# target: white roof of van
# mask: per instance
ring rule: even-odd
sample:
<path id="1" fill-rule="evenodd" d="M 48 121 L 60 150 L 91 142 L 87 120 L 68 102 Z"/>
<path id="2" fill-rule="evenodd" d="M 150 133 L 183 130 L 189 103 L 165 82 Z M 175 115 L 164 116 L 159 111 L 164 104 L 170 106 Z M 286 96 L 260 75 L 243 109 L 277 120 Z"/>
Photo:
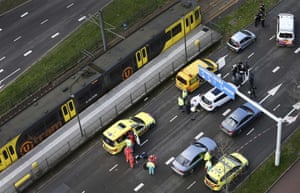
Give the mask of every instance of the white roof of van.
<path id="1" fill-rule="evenodd" d="M 294 16 L 293 14 L 285 13 L 280 13 L 278 16 L 280 20 L 279 25 L 280 32 L 281 31 L 285 31 L 289 32 L 292 31 L 293 33 L 294 29 Z"/>

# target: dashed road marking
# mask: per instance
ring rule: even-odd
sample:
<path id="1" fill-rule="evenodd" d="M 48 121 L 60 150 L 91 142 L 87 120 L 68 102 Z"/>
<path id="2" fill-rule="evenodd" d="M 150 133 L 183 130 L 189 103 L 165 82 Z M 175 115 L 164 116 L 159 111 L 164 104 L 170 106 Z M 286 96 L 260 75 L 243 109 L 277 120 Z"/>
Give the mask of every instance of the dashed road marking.
<path id="1" fill-rule="evenodd" d="M 25 57 L 31 54 L 32 52 L 32 50 L 30 50 L 24 53 L 24 55 Z"/>
<path id="2" fill-rule="evenodd" d="M 19 36 L 13 40 L 15 42 L 22 38 L 22 36 Z"/>
<path id="3" fill-rule="evenodd" d="M 4 29 L 0 28 L 0 32 Z"/>
<path id="4" fill-rule="evenodd" d="M 254 128 L 252 128 L 246 135 L 248 136 L 249 135 L 254 131 Z"/>
<path id="5" fill-rule="evenodd" d="M 204 132 L 200 132 L 197 136 L 194 137 L 195 140 L 197 140 L 204 135 Z"/>
<path id="6" fill-rule="evenodd" d="M 133 189 L 135 190 L 133 191 L 138 192 L 144 185 L 145 184 L 141 183 Z"/>
<path id="7" fill-rule="evenodd" d="M 299 52 L 300 52 L 300 47 L 298 48 L 293 52 L 296 54 Z"/>
<path id="8" fill-rule="evenodd" d="M 254 54 L 254 52 L 252 52 L 248 57 L 248 59 L 252 57 Z"/>
<path id="9" fill-rule="evenodd" d="M 83 16 L 79 18 L 78 21 L 80 22 L 86 19 L 86 16 Z"/>
<path id="10" fill-rule="evenodd" d="M 58 32 L 54 34 L 51 36 L 52 39 L 56 37 L 61 33 Z"/>
<path id="11" fill-rule="evenodd" d="M 277 106 L 273 108 L 273 111 L 276 111 L 280 106 L 280 104 L 277 105 Z"/>
<path id="12" fill-rule="evenodd" d="M 271 40 L 275 38 L 275 34 L 273 35 L 268 39 Z"/>
<path id="13" fill-rule="evenodd" d="M 6 59 L 6 56 L 4 56 L 0 58 L 0 61 L 4 61 L 2 60 Z"/>
<path id="14" fill-rule="evenodd" d="M 230 73 L 227 73 L 222 77 L 225 78 L 228 76 L 229 76 Z"/>
<path id="15" fill-rule="evenodd" d="M 40 24 L 41 24 L 41 25 L 46 23 L 47 21 L 48 23 L 48 19 L 43 20 Z"/>
<path id="16" fill-rule="evenodd" d="M 5 69 L 0 69 L 0 73 L 2 73 L 4 70 Z"/>
<path id="17" fill-rule="evenodd" d="M 118 164 L 116 164 L 111 168 L 110 167 L 109 172 L 111 172 L 116 168 L 118 167 Z"/>
<path id="18" fill-rule="evenodd" d="M 176 157 L 172 157 L 164 163 L 166 164 L 164 165 L 169 165 L 175 158 Z"/>
<path id="19" fill-rule="evenodd" d="M 179 116 L 176 115 L 169 121 L 172 122 Z"/>
<path id="20" fill-rule="evenodd" d="M 22 18 L 28 15 L 29 13 L 30 12 L 26 12 L 20 15 L 21 19 Z"/>
<path id="21" fill-rule="evenodd" d="M 230 111 L 231 113 L 231 109 L 228 109 L 221 115 L 226 116 Z"/>
<path id="22" fill-rule="evenodd" d="M 189 189 L 197 182 L 195 181 L 193 181 L 186 189 L 188 190 Z"/>
<path id="23" fill-rule="evenodd" d="M 275 67 L 272 71 L 273 73 L 277 72 L 280 68 L 278 65 L 277 67 Z"/>
<path id="24" fill-rule="evenodd" d="M 147 139 L 143 141 L 144 142 L 139 145 L 142 146 L 148 142 L 150 140 Z"/>
<path id="25" fill-rule="evenodd" d="M 73 3 L 70 4 L 65 7 L 68 8 L 69 8 L 73 6 L 75 4 Z"/>

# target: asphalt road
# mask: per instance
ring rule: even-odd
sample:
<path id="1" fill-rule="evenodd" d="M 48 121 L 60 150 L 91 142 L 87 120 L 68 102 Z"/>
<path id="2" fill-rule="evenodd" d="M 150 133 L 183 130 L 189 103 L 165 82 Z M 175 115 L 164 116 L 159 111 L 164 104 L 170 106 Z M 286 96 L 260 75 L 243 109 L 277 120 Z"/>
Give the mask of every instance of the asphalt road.
<path id="1" fill-rule="evenodd" d="M 179 153 L 201 132 L 217 141 L 220 152 L 230 153 L 234 151 L 238 151 L 247 157 L 250 163 L 249 174 L 275 150 L 276 134 L 276 123 L 265 115 L 261 116 L 238 136 L 232 138 L 220 131 L 219 125 L 226 115 L 244 102 L 239 97 L 220 108 L 215 112 L 209 113 L 204 111 L 194 114 L 186 114 L 178 111 L 176 99 L 180 92 L 175 88 L 174 79 L 170 79 L 148 97 L 148 100 L 132 108 L 124 117 L 143 111 L 150 112 L 157 120 L 157 126 L 142 138 L 144 145 L 136 151 L 145 151 L 156 154 L 159 158 L 155 176 L 150 176 L 142 167 L 142 163 L 138 163 L 135 168 L 130 169 L 122 154 L 115 156 L 108 155 L 101 147 L 100 136 L 97 137 L 78 152 L 57 169 L 41 180 L 41 183 L 32 186 L 28 192 L 52 193 L 57 192 L 82 192 L 86 193 L 105 192 L 109 193 L 120 192 L 175 193 L 190 192 L 210 192 L 203 182 L 203 172 L 200 166 L 192 175 L 181 177 L 172 172 L 169 166 L 170 160 Z M 251 46 L 239 54 L 233 53 L 223 46 L 207 56 L 215 60 L 226 55 L 226 66 L 221 71 L 225 80 L 230 80 L 229 72 L 232 64 L 241 61 L 248 61 L 252 71 L 255 75 L 255 80 L 257 88 L 257 96 L 256 101 L 276 116 L 283 118 L 287 115 L 294 116 L 297 111 L 292 111 L 293 105 L 299 101 L 300 75 L 297 60 L 300 54 L 296 51 L 300 45 L 299 40 L 294 48 L 279 48 L 275 46 L 276 14 L 288 11 L 295 14 L 296 18 L 299 18 L 300 4 L 295 0 L 285 0 L 267 14 L 266 25 L 264 29 L 260 27 L 256 28 L 251 24 L 248 28 L 257 35 L 257 41 Z M 291 119 L 291 123 L 284 123 L 282 133 L 283 140 L 293 132 L 300 123 L 299 119 Z M 234 189 L 247 175 L 245 174 L 239 178 L 230 186 L 230 190 Z M 203 93 L 211 87 L 207 84 L 192 94 Z M 240 89 L 245 95 L 248 89 L 247 84 Z M 296 19 L 296 31 L 299 31 L 300 21 Z M 280 88 L 273 94 L 273 88 Z M 191 118 L 195 118 L 194 122 Z"/>
<path id="2" fill-rule="evenodd" d="M 66 37 L 71 32 L 75 29 L 87 18 L 89 14 L 93 14 L 110 1 L 108 0 L 85 0 L 83 4 L 81 0 L 68 0 L 64 1 L 60 0 L 46 1 L 32 0 L 0 16 L 0 39 L 1 43 L 0 52 L 0 89 L 4 88 L 8 83 L 14 79 L 29 67 L 36 61 L 44 55 L 53 47 Z"/>

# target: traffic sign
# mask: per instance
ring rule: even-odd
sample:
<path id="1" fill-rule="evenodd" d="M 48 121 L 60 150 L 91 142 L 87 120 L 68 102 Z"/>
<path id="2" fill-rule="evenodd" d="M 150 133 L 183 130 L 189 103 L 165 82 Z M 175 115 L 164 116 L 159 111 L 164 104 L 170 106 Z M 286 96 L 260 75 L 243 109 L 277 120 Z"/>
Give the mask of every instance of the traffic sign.
<path id="1" fill-rule="evenodd" d="M 206 80 L 208 82 L 212 85 L 214 86 L 223 92 L 227 95 L 232 99 L 234 100 L 235 98 L 236 88 L 237 90 L 236 86 L 231 83 L 228 83 L 220 78 L 220 77 L 204 68 L 199 65 L 199 76 Z"/>

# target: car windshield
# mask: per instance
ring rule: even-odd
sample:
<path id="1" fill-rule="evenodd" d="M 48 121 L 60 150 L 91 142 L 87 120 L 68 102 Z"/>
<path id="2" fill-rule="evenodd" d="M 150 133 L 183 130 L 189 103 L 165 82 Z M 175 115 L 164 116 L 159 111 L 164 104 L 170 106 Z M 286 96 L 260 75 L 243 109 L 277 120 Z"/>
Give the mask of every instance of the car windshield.
<path id="1" fill-rule="evenodd" d="M 247 36 L 251 36 L 251 35 L 248 31 L 244 31 L 243 29 L 242 33 L 246 34 Z"/>
<path id="2" fill-rule="evenodd" d="M 231 161 L 235 163 L 235 165 L 237 165 L 241 164 L 241 161 L 235 157 L 231 155 L 227 155 L 227 158 L 231 160 Z"/>
<path id="3" fill-rule="evenodd" d="M 228 117 L 230 118 L 225 119 L 225 123 L 231 126 L 231 127 L 235 127 L 238 123 L 238 121 L 237 121 L 232 117 Z"/>
<path id="4" fill-rule="evenodd" d="M 200 147 L 206 149 L 206 146 L 199 142 L 195 141 L 194 143 L 193 141 L 193 145 L 197 147 Z"/>
<path id="5" fill-rule="evenodd" d="M 185 85 L 187 85 L 187 81 L 183 78 L 181 76 L 177 76 L 176 79 L 180 82 Z"/>
<path id="6" fill-rule="evenodd" d="M 136 117 L 131 117 L 131 121 L 132 120 L 137 123 L 145 124 L 144 121 Z"/>
<path id="7" fill-rule="evenodd" d="M 281 38 L 291 38 L 294 36 L 290 33 L 280 33 L 279 36 Z"/>
<path id="8" fill-rule="evenodd" d="M 216 179 L 211 176 L 207 174 L 206 173 L 206 177 L 207 179 L 215 184 L 219 183 L 218 182 Z"/>
<path id="9" fill-rule="evenodd" d="M 209 105 L 213 103 L 204 96 L 201 96 L 201 100 L 205 103 Z"/>
<path id="10" fill-rule="evenodd" d="M 115 145 L 114 141 L 110 140 L 110 139 L 103 135 L 103 141 L 109 145 L 113 147 L 115 146 Z"/>
<path id="11" fill-rule="evenodd" d="M 229 42 L 230 44 L 235 47 L 239 47 L 239 46 L 238 42 L 234 41 L 231 37 L 229 40 Z"/>
<path id="12" fill-rule="evenodd" d="M 255 112 L 253 110 L 248 107 L 243 105 L 244 106 L 239 107 L 248 113 L 248 114 L 252 114 Z"/>
<path id="13" fill-rule="evenodd" d="M 181 155 L 180 155 L 176 157 L 176 161 L 182 165 L 183 166 L 189 166 L 190 160 L 188 160 L 188 159 Z"/>

